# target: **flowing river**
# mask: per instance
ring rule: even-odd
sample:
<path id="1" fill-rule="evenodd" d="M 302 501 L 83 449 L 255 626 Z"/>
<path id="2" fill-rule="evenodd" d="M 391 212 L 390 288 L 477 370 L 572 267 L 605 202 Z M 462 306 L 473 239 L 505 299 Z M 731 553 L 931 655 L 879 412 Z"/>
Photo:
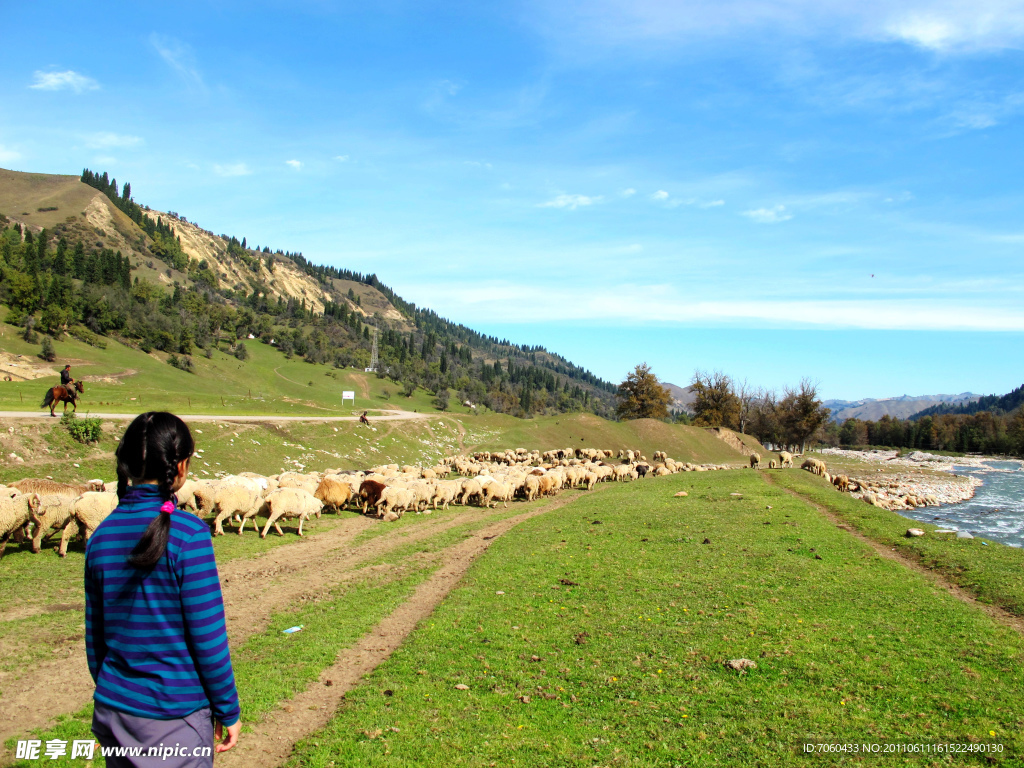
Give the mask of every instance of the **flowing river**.
<path id="1" fill-rule="evenodd" d="M 924 507 L 901 513 L 916 520 L 936 524 L 951 530 L 965 530 L 977 536 L 1017 547 L 1024 547 L 1024 465 L 1018 461 L 992 461 L 984 461 L 982 466 L 954 466 L 955 474 L 975 476 L 983 482 L 973 498 L 964 502 L 943 506 L 937 509 Z"/>

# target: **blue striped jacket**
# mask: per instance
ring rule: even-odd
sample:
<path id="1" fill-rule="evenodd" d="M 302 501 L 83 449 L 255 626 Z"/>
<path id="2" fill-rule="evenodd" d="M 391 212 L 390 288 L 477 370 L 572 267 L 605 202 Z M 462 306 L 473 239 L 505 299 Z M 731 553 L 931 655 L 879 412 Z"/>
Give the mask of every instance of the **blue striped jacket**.
<path id="1" fill-rule="evenodd" d="M 171 529 L 166 553 L 150 572 L 129 565 L 126 560 L 163 502 L 156 485 L 131 486 L 117 508 L 100 524 L 87 543 L 85 569 L 86 617 L 86 643 L 89 668 L 96 685 L 95 699 L 113 709 L 138 716 L 162 720 L 181 718 L 209 705 L 216 719 L 226 726 L 239 720 L 240 708 L 228 646 L 222 594 L 208 525 L 193 515 L 176 511 L 171 514 Z"/>

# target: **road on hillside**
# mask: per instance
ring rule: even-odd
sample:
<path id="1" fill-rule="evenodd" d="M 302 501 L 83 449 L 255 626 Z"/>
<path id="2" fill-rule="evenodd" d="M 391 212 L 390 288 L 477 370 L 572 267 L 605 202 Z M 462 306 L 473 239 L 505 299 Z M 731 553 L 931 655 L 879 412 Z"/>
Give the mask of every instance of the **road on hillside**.
<path id="1" fill-rule="evenodd" d="M 221 415 L 176 413 L 184 420 L 198 422 L 315 422 L 319 423 L 330 422 L 354 422 L 359 420 L 359 416 L 318 416 L 312 415 L 302 416 L 262 415 Z M 395 410 L 384 410 L 383 414 L 368 417 L 372 421 L 389 421 L 427 419 L 436 417 L 437 415 Z M 47 419 L 51 418 L 45 411 L 41 413 L 17 411 L 0 411 L 0 419 Z M 105 413 L 89 412 L 87 416 L 108 419 L 134 419 L 139 413 Z"/>

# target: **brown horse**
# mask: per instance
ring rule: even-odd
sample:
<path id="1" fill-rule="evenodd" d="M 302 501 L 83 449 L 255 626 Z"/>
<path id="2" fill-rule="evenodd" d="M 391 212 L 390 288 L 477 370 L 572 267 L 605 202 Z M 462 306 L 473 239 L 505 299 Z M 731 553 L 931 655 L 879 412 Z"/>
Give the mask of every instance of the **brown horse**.
<path id="1" fill-rule="evenodd" d="M 78 393 L 84 393 L 84 386 L 81 381 L 75 380 L 73 387 L 66 387 L 62 385 L 53 387 L 47 392 L 40 407 L 45 407 L 49 406 L 51 411 L 51 417 L 55 417 L 54 411 L 57 404 L 64 402 L 64 413 L 66 413 L 67 403 L 71 403 L 75 412 L 77 411 L 77 397 Z"/>

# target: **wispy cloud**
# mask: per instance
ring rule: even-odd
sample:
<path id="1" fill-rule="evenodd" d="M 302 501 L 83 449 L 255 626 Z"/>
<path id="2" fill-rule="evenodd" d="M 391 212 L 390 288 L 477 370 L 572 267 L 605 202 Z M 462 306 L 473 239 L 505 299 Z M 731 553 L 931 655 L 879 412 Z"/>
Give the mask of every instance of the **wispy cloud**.
<path id="1" fill-rule="evenodd" d="M 626 188 L 620 193 L 624 197 L 630 197 L 636 194 L 636 189 L 632 188 Z"/>
<path id="2" fill-rule="evenodd" d="M 668 192 L 664 190 L 658 190 L 650 195 L 650 199 L 654 201 L 663 201 L 668 200 L 669 196 Z"/>
<path id="3" fill-rule="evenodd" d="M 51 91 L 70 90 L 76 93 L 80 93 L 91 90 L 97 90 L 100 86 L 96 80 L 71 70 L 59 72 L 54 72 L 35 71 L 34 76 L 34 81 L 29 87 L 34 89 Z"/>
<path id="4" fill-rule="evenodd" d="M 234 177 L 250 175 L 252 172 L 245 162 L 230 164 L 217 164 L 213 166 L 214 172 L 223 177 Z"/>
<path id="5" fill-rule="evenodd" d="M 145 142 L 141 137 L 129 135 L 123 135 L 110 132 L 99 132 L 86 137 L 85 142 L 87 147 L 94 149 L 130 148 L 139 146 Z"/>
<path id="6" fill-rule="evenodd" d="M 336 155 L 333 159 L 339 162 L 350 162 L 350 156 L 346 154 L 344 155 Z"/>
<path id="7" fill-rule="evenodd" d="M 474 161 L 468 161 L 464 161 L 465 165 L 472 167 L 480 168 L 486 170 L 493 170 L 493 166 L 490 162 Z"/>
<path id="8" fill-rule="evenodd" d="M 21 154 L 15 150 L 7 148 L 3 145 L 0 145 L 0 162 L 8 163 L 13 162 L 21 158 Z"/>
<path id="9" fill-rule="evenodd" d="M 578 208 L 592 205 L 601 201 L 603 196 L 587 196 L 575 194 L 560 194 L 551 200 L 538 204 L 538 207 L 563 208 L 574 210 Z"/>
<path id="10" fill-rule="evenodd" d="M 726 201 L 719 199 L 701 203 L 698 203 L 698 207 L 705 209 L 707 209 L 724 206 Z"/>
<path id="11" fill-rule="evenodd" d="M 498 282 L 451 285 L 444 283 L 444 291 L 462 307 L 461 316 L 465 322 L 519 323 L 534 324 L 587 321 L 619 321 L 644 325 L 652 322 L 709 325 L 784 324 L 788 327 L 929 330 L 1024 331 L 1024 311 L 1018 307 L 955 299 L 941 302 L 904 296 L 898 302 L 891 299 L 753 299 L 741 297 L 719 301 L 692 301 L 684 298 L 675 287 L 659 284 L 618 284 L 612 289 L 592 286 L 566 287 Z M 427 291 L 431 287 L 423 284 L 420 289 Z"/>
<path id="12" fill-rule="evenodd" d="M 792 218 L 792 214 L 788 213 L 785 205 L 778 205 L 771 208 L 763 208 L 748 210 L 741 213 L 743 215 L 758 223 L 766 224 L 783 222 Z"/>
<path id="13" fill-rule="evenodd" d="M 202 91 L 206 91 L 206 85 L 195 61 L 195 57 L 191 47 L 176 38 L 155 33 L 150 36 L 150 42 L 160 56 L 173 70 L 177 72 L 189 87 Z"/>
<path id="14" fill-rule="evenodd" d="M 541 27 L 553 37 L 593 46 L 595 42 L 615 46 L 677 41 L 698 38 L 718 38 L 770 32 L 799 38 L 818 37 L 896 42 L 948 54 L 1021 47 L 1024 42 L 1024 7 L 1016 0 L 905 0 L 899 3 L 872 0 L 694 0 L 672 3 L 661 0 L 561 0 L 557 3 L 537 0 Z"/>
<path id="15" fill-rule="evenodd" d="M 303 163 L 296 159 L 293 159 L 285 161 L 286 164 L 295 170 L 299 170 L 303 167 Z"/>

